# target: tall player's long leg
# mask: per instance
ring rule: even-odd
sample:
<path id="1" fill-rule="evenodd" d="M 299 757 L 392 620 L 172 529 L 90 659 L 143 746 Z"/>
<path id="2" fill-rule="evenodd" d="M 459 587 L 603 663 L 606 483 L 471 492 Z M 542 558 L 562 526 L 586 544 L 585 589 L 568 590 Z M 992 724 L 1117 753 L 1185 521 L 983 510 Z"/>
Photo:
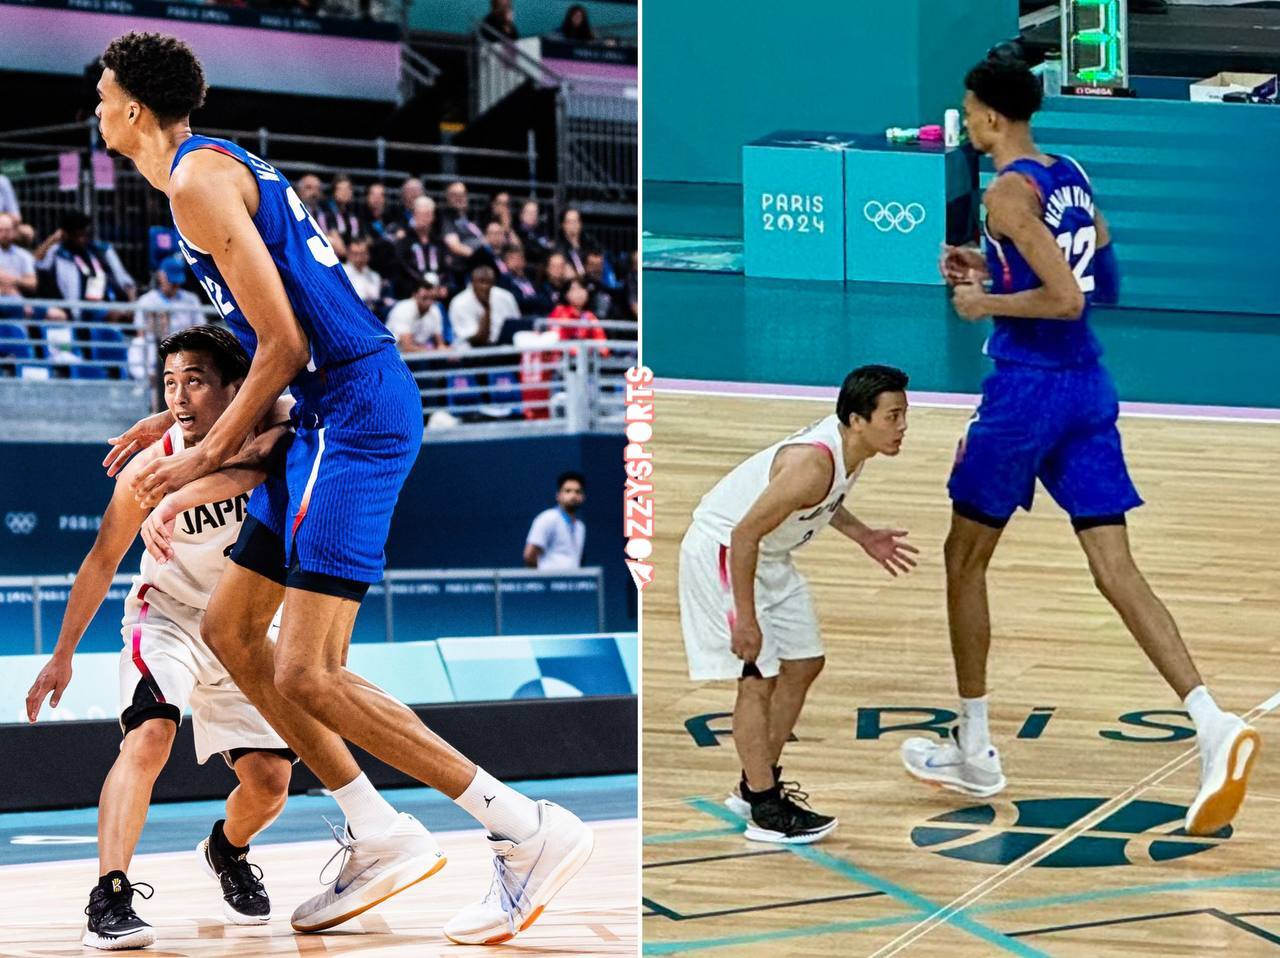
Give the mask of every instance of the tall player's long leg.
<path id="1" fill-rule="evenodd" d="M 359 605 L 353 600 L 297 589 L 287 589 L 275 664 L 276 684 L 289 700 L 337 734 L 398 769 L 456 800 L 476 776 L 476 765 L 425 726 L 412 710 L 344 667 L 345 653 Z"/>
<path id="2" fill-rule="evenodd" d="M 1152 590 L 1132 559 L 1126 526 L 1117 524 L 1084 529 L 1078 535 L 1099 589 L 1120 615 L 1126 626 L 1151 661 L 1180 698 L 1185 698 L 1190 691 L 1203 683 L 1172 616 Z"/>
<path id="3" fill-rule="evenodd" d="M 990 638 L 990 622 L 985 570 L 1003 531 L 953 513 L 951 527 L 944 549 L 946 567 L 948 624 L 959 693 L 962 698 L 978 698 L 986 694 L 986 672 Z"/>
<path id="4" fill-rule="evenodd" d="M 228 563 L 211 598 L 202 626 L 202 636 L 239 687 L 273 727 L 329 790 L 336 790 L 360 776 L 360 769 L 341 737 L 310 715 L 297 709 L 280 694 L 275 683 L 275 651 L 268 637 L 268 629 L 286 591 L 278 583 L 234 563 Z"/>

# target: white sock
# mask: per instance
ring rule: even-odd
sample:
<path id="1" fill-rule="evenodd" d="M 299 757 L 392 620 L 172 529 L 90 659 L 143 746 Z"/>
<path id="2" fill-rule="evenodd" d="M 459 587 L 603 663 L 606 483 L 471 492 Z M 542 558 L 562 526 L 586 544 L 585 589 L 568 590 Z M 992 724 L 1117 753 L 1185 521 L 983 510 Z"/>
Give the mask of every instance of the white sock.
<path id="1" fill-rule="evenodd" d="M 1207 689 L 1203 684 L 1191 690 L 1184 699 L 1184 703 L 1198 731 L 1203 730 L 1206 724 L 1214 721 L 1223 714 Z"/>
<path id="2" fill-rule="evenodd" d="M 356 779 L 331 793 L 346 817 L 349 831 L 354 838 L 366 838 L 384 832 L 396 822 L 399 813 L 380 794 L 362 772 Z"/>
<path id="3" fill-rule="evenodd" d="M 967 754 L 975 754 L 987 750 L 991 745 L 988 723 L 988 699 L 986 695 L 975 698 L 961 698 L 961 717 L 964 728 L 964 741 L 960 743 L 963 751 Z"/>
<path id="4" fill-rule="evenodd" d="M 487 828 L 490 834 L 495 838 L 518 842 L 528 839 L 538 830 L 540 818 L 536 803 L 498 780 L 477 766 L 476 775 L 463 794 L 455 800 L 456 804 Z"/>

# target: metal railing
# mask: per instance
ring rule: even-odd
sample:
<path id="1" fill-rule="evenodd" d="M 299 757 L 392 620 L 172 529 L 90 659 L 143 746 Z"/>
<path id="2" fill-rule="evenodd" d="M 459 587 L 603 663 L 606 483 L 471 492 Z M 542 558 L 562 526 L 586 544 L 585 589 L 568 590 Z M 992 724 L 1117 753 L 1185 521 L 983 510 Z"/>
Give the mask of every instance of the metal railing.
<path id="1" fill-rule="evenodd" d="M 433 438 L 472 438 L 609 431 L 621 429 L 621 408 L 617 399 L 626 390 L 622 373 L 635 363 L 638 354 L 637 325 L 629 321 L 572 321 L 542 319 L 517 321 L 529 329 L 514 333 L 511 345 L 471 347 L 467 344 L 402 354 L 420 388 L 427 434 Z M 171 330 L 172 316 L 136 302 L 96 302 L 57 300 L 0 301 L 0 388 L 0 414 L 21 434 L 37 389 L 44 388 L 48 399 L 41 414 L 41 439 L 62 420 L 88 428 L 87 403 L 111 419 L 139 417 L 162 407 L 161 370 L 155 346 Z M 5 317 L 5 311 L 29 308 L 33 311 L 55 308 L 80 319 L 54 320 L 30 317 Z M 603 330 L 607 339 L 562 339 L 558 331 Z M 184 312 L 198 313 L 205 322 L 218 319 L 213 306 L 182 306 Z M 133 321 L 111 320 L 109 314 L 134 315 Z M 115 388 L 112 404 L 105 402 L 101 392 Z M 8 384 L 23 387 L 20 396 Z"/>
<path id="2" fill-rule="evenodd" d="M 540 87 L 556 89 L 557 177 L 563 192 L 559 198 L 562 206 L 573 206 L 588 214 L 635 217 L 638 195 L 638 92 L 635 85 L 600 80 L 576 81 L 546 66 L 541 59 L 541 38 L 534 37 L 512 42 L 483 22 L 476 31 L 476 72 L 473 84 L 473 116 L 480 115 L 527 82 Z"/>
<path id="3" fill-rule="evenodd" d="M 521 568 L 431 569 L 387 569 L 383 583 L 370 589 L 370 599 L 376 599 L 380 590 L 385 611 L 385 641 L 394 642 L 394 611 L 396 595 L 412 594 L 400 585 L 427 580 L 466 582 L 492 582 L 494 607 L 493 635 L 504 635 L 503 596 L 504 584 L 528 580 L 576 579 L 594 581 L 596 597 L 596 631 L 603 632 L 605 625 L 605 589 L 603 568 L 594 566 L 571 570 L 544 570 Z M 4 592 L 4 602 L 22 601 L 12 594 L 30 592 L 31 614 L 32 654 L 42 654 L 53 649 L 51 641 L 46 649 L 43 618 L 44 605 L 49 602 L 64 603 L 75 580 L 75 574 L 64 575 L 0 576 L 0 591 Z M 118 574 L 111 579 L 110 590 L 117 590 L 132 585 L 134 575 Z M 115 599 L 122 598 L 117 591 Z"/>

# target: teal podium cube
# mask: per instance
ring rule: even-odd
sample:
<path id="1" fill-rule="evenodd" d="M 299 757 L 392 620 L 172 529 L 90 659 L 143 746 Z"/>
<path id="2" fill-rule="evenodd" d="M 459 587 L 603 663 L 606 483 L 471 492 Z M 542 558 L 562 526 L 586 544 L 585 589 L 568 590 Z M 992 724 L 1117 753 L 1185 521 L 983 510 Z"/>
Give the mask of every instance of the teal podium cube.
<path id="1" fill-rule="evenodd" d="M 845 277 L 844 136 L 800 131 L 781 131 L 744 145 L 742 155 L 744 239 L 744 271 L 747 276 L 790 279 L 842 281 Z"/>
<path id="2" fill-rule="evenodd" d="M 859 136 L 845 148 L 845 276 L 848 281 L 942 285 L 937 264 L 941 244 L 948 242 L 956 244 L 974 239 L 977 223 L 977 167 L 975 154 L 966 146 L 948 148 L 939 143 L 893 144 L 878 136 Z"/>

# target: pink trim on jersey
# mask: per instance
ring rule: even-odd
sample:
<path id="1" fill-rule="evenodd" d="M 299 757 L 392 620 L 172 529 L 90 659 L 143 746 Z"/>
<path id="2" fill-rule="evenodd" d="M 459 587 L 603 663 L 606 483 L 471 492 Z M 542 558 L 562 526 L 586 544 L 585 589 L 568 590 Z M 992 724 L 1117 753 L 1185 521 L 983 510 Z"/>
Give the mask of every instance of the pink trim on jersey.
<path id="1" fill-rule="evenodd" d="M 132 636 L 132 660 L 138 670 L 151 688 L 158 702 L 165 703 L 163 693 L 142 656 L 141 648 L 142 628 L 148 616 L 149 603 L 145 601 L 146 594 L 153 587 L 149 584 L 144 584 L 140 587 L 137 597 L 141 604 L 137 620 L 134 625 Z"/>

